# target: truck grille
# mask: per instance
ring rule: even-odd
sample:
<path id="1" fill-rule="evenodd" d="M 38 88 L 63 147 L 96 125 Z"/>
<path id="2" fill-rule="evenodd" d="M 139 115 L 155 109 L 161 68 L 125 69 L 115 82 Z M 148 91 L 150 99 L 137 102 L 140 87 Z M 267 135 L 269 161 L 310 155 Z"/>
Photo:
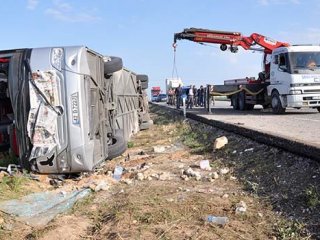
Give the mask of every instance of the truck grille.
<path id="1" fill-rule="evenodd" d="M 320 93 L 320 89 L 313 89 L 311 90 L 304 90 L 304 93 Z"/>

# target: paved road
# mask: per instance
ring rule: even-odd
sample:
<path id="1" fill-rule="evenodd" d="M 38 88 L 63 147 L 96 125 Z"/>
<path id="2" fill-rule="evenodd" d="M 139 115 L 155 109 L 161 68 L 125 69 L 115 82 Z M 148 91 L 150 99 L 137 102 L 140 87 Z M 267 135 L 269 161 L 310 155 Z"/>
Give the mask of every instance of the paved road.
<path id="1" fill-rule="evenodd" d="M 216 101 L 215 105 L 212 110 L 212 113 L 210 114 L 199 108 L 191 109 L 193 110 L 188 109 L 189 112 L 192 112 L 207 118 L 238 125 L 270 134 L 293 140 L 317 147 L 320 147 L 320 113 L 314 109 L 302 109 L 298 110 L 294 109 L 288 109 L 284 115 L 273 115 L 270 110 L 264 110 L 257 105 L 253 111 L 235 111 L 230 107 L 230 103 L 226 101 Z"/>

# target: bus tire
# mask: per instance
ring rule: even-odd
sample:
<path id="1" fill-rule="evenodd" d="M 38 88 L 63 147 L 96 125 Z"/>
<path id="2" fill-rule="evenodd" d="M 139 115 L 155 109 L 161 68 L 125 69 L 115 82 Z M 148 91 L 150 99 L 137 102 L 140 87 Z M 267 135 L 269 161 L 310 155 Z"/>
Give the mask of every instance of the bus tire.
<path id="1" fill-rule="evenodd" d="M 124 135 L 123 130 L 119 129 L 116 130 L 112 140 L 112 144 L 108 146 L 108 154 L 107 159 L 110 160 L 114 158 L 119 156 L 126 151 L 127 147 L 127 144 L 124 138 Z"/>
<path id="2" fill-rule="evenodd" d="M 121 58 L 119 57 L 117 57 L 111 56 L 109 61 L 104 61 L 104 73 L 105 75 L 109 75 L 122 69 L 123 67 L 123 63 Z"/>

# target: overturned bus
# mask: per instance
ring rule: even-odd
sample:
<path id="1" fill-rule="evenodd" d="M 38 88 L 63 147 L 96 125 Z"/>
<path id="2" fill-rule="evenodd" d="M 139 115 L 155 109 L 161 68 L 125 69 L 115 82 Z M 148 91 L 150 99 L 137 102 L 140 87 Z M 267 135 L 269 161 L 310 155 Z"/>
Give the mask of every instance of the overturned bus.
<path id="1" fill-rule="evenodd" d="M 20 49 L 0 51 L 0 151 L 4 152 L 9 150 L 18 157 L 22 168 L 28 169 L 41 173 L 66 173 L 91 171 L 100 163 L 106 159 L 110 159 L 119 155 L 125 151 L 129 137 L 140 129 L 147 128 L 152 124 L 145 102 L 145 91 L 148 79 L 146 75 L 138 75 L 124 68 L 121 58 L 103 56 L 83 46 L 69 47 Z M 133 103 L 124 110 L 118 100 Z M 126 88 L 131 89 L 130 94 L 126 94 Z M 127 114 L 127 119 L 118 120 Z M 116 84 L 115 81 L 122 82 L 127 84 Z M 119 92 L 125 94 L 117 96 Z"/>

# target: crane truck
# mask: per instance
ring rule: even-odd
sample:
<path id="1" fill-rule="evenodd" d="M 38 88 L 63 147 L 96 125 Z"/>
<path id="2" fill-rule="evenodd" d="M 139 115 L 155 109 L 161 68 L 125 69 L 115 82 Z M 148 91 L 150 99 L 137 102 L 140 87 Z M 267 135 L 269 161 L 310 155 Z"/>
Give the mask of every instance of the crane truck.
<path id="1" fill-rule="evenodd" d="M 231 99 L 231 104 L 235 110 L 252 110 L 257 103 L 265 108 L 272 108 L 273 113 L 278 114 L 284 113 L 287 108 L 312 108 L 317 109 L 320 113 L 320 46 L 308 45 L 291 45 L 285 42 L 276 41 L 260 34 L 254 33 L 249 36 L 245 36 L 238 32 L 233 32 L 212 30 L 197 28 L 188 28 L 181 32 L 174 34 L 174 40 L 173 47 L 176 52 L 177 40 L 187 40 L 202 44 L 206 43 L 219 44 L 222 51 L 230 50 L 233 53 L 237 53 L 240 46 L 245 50 L 263 51 L 263 68 L 257 78 L 253 77 L 248 77 L 223 81 L 225 85 L 213 85 L 210 94 L 214 96 L 220 95 L 224 95 Z"/>

